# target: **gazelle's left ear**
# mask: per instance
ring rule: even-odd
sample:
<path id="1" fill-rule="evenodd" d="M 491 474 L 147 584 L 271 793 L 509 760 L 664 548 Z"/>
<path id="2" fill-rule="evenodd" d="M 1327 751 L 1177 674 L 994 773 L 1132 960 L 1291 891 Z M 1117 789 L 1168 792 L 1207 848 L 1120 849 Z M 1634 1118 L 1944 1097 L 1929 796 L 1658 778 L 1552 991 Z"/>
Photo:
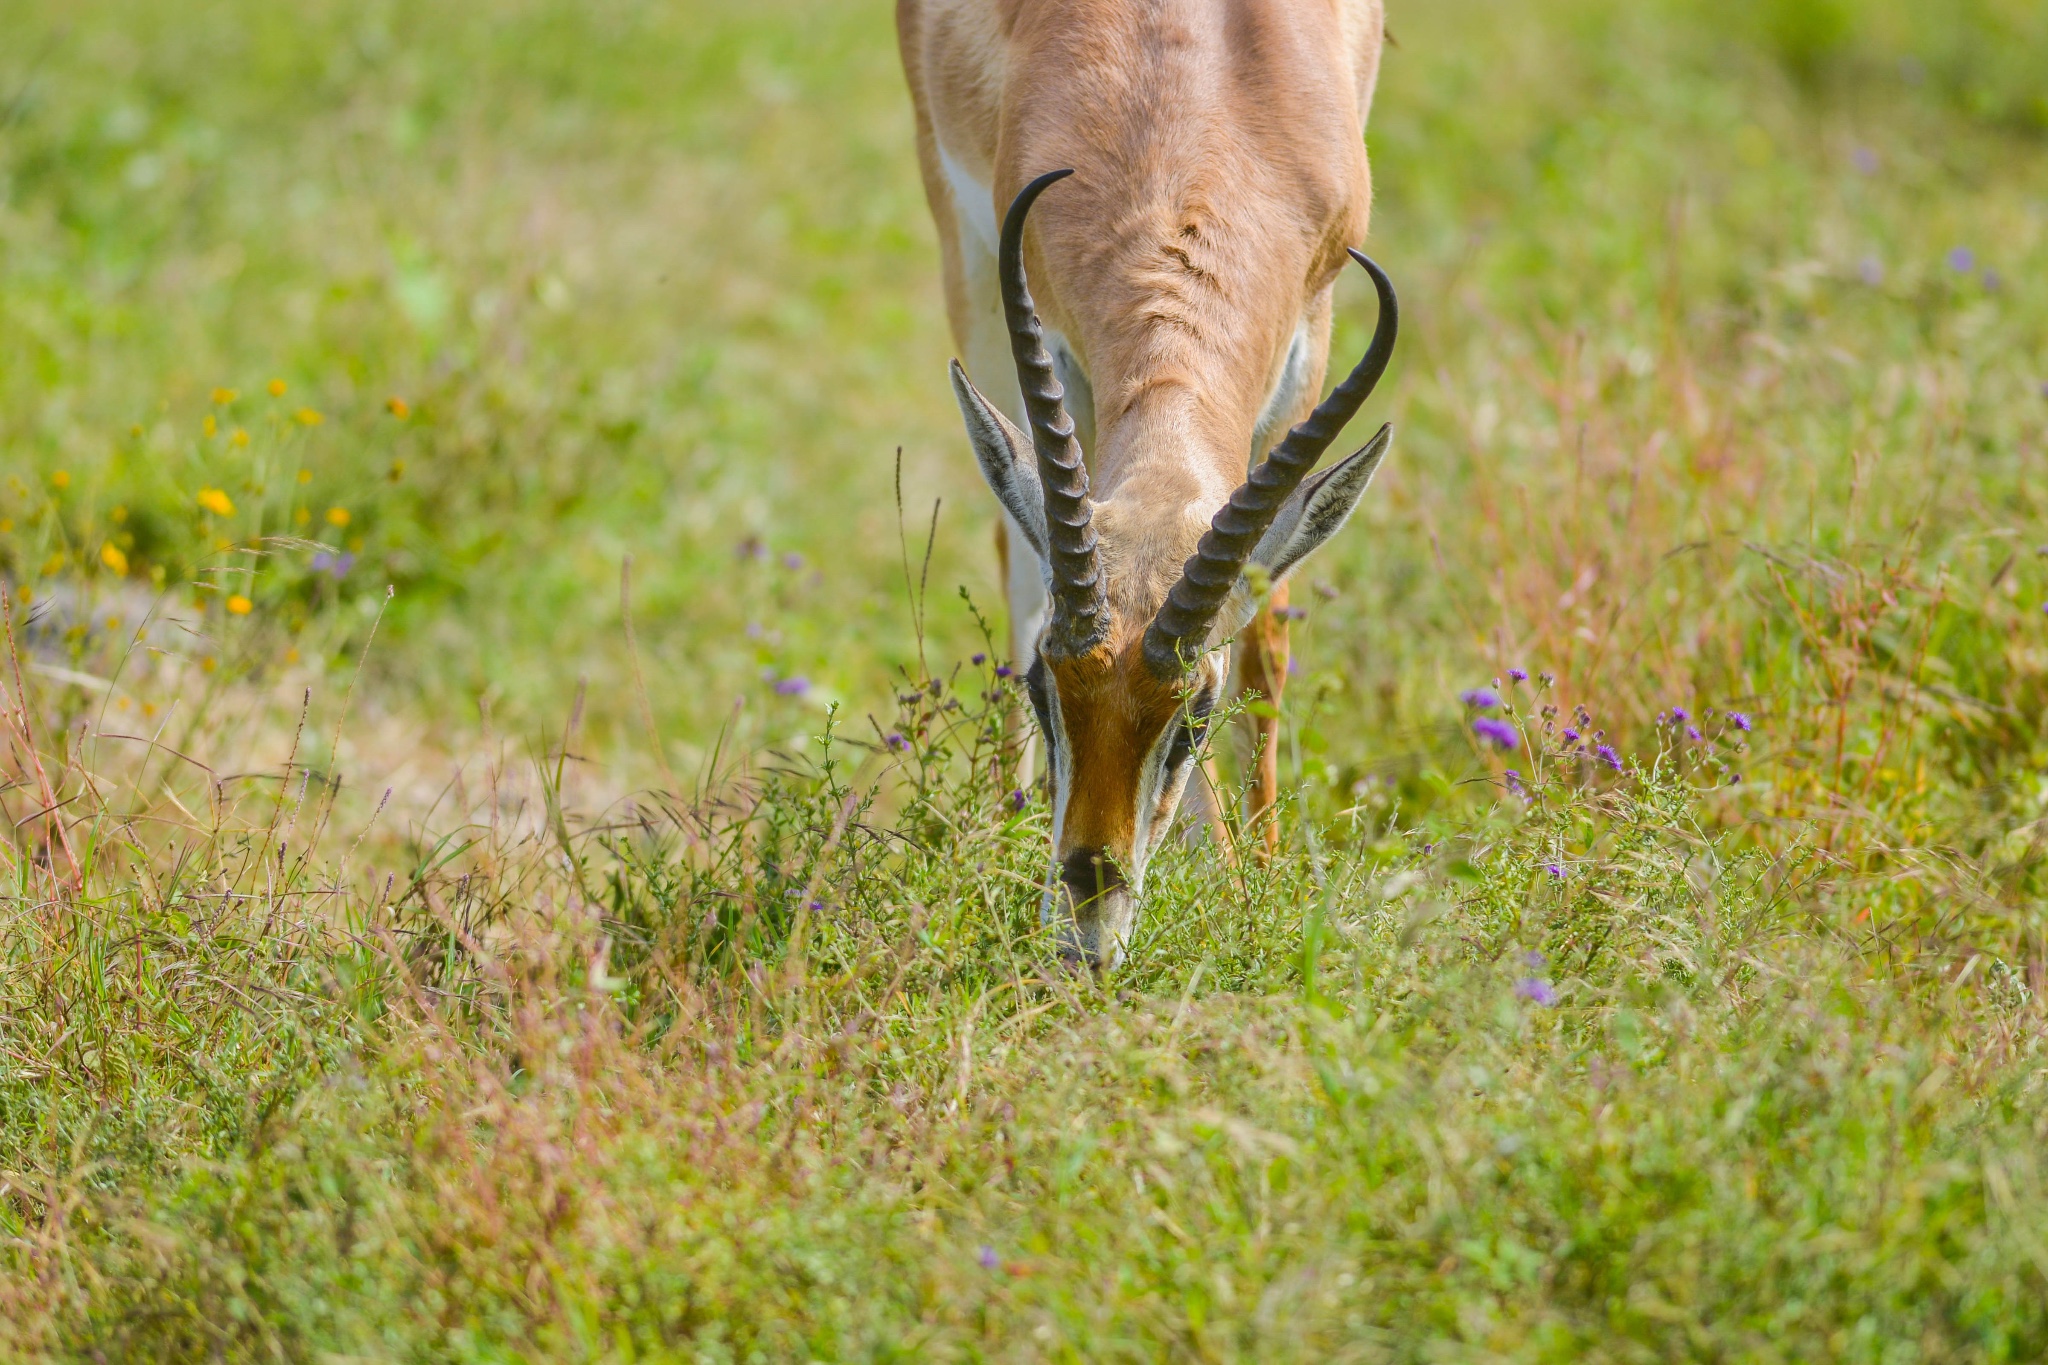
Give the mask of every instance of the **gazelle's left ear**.
<path id="1" fill-rule="evenodd" d="M 977 460 L 988 484 L 1010 516 L 1024 532 L 1042 563 L 1048 559 L 1043 491 L 1030 438 L 1022 432 L 973 385 L 957 359 L 951 362 L 949 374 Z"/>
<path id="2" fill-rule="evenodd" d="M 1305 480 L 1283 506 L 1250 557 L 1278 580 L 1338 532 L 1354 511 L 1391 443 L 1392 429 L 1390 424 L 1383 426 L 1364 447 L 1345 460 Z"/>

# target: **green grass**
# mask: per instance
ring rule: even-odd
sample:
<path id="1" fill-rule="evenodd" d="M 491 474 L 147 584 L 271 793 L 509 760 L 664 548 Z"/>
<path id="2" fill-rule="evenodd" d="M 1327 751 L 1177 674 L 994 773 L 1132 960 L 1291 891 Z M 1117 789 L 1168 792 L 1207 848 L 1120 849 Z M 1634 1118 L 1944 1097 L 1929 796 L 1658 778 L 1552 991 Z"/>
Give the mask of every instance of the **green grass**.
<path id="1" fill-rule="evenodd" d="M 1350 531 L 1306 568 L 1283 742 L 1283 853 L 1265 868 L 1169 850 L 1125 968 L 1100 982 L 1053 971 L 1036 912 L 1047 815 L 1001 780 L 1013 688 L 970 658 L 999 619 L 991 520 L 941 374 L 949 349 L 887 6 L 515 1 L 463 6 L 0 2 L 0 564 L 21 648 L 0 729 L 0 1355 L 28 1360 L 2036 1360 L 2048 1353 L 2048 615 L 2048 117 L 2044 18 L 2018 0 L 1652 0 L 1399 6 L 1370 138 L 1378 194 L 1372 248 L 1403 290 L 1404 348 L 1370 420 L 1399 423 L 1395 456 Z M 1549 679 L 1504 689 L 1529 744 L 1508 758 L 1479 746 L 1457 695 L 1517 667 Z M 1346 289 L 1336 346 L 1362 346 L 1370 304 Z M 1571 725 L 1619 751 L 1620 773 L 1567 748 Z"/>

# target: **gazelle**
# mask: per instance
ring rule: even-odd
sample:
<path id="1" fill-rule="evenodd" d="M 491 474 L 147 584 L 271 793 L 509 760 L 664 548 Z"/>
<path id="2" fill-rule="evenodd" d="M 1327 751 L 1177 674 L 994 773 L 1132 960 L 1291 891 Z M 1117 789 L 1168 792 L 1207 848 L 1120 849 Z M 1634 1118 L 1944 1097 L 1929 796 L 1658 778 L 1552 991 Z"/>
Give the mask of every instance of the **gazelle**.
<path id="1" fill-rule="evenodd" d="M 1044 912 L 1062 925 L 1062 952 L 1106 969 L 1123 956 L 1149 856 L 1166 833 L 1187 787 L 1210 715 L 1232 677 L 1230 645 L 1239 634 L 1237 682 L 1277 705 L 1287 672 L 1286 575 L 1346 522 L 1390 442 L 1388 426 L 1353 456 L 1310 478 L 1310 470 L 1371 392 L 1393 351 L 1397 304 L 1385 275 L 1350 245 L 1365 238 L 1372 189 L 1362 136 L 1383 38 L 1381 0 L 898 0 L 898 36 L 915 109 L 923 179 L 941 241 L 949 320 L 968 367 L 955 360 L 951 377 L 979 466 L 1006 513 L 999 535 L 1014 652 L 1047 744 L 1055 847 Z M 1348 254 L 1364 265 L 1378 292 L 1379 320 L 1366 357 L 1322 404 L 1334 285 Z M 1275 719 L 1264 715 L 1252 815 L 1276 799 Z"/>

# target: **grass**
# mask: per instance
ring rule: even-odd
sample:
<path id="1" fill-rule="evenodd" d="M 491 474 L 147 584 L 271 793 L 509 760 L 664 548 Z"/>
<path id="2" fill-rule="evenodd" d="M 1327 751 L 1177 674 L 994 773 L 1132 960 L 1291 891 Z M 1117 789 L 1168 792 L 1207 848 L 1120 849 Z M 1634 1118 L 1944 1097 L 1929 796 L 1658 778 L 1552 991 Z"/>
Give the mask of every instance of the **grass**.
<path id="1" fill-rule="evenodd" d="M 0 2 L 0 572 L 10 601 L 0 945 L 0 1355 L 27 1360 L 1137 1359 L 2021 1361 L 2048 1355 L 2048 868 L 2048 585 L 2041 483 L 2048 450 L 2048 31 L 2013 0 L 1457 3 L 1401 9 L 1369 138 L 1379 192 L 1372 248 L 1401 286 L 1408 327 L 1382 412 L 1399 424 L 1396 456 L 1348 533 L 1307 568 L 1283 736 L 1284 850 L 1262 868 L 1167 852 L 1126 968 L 1100 982 L 1055 973 L 1035 914 L 1047 813 L 1001 780 L 1014 685 L 994 673 L 991 520 L 940 375 L 949 349 L 886 7 L 501 1 L 466 7 Z M 1522 745 L 1487 746 L 1460 693 L 1492 683 Z M 1337 347 L 1362 345 L 1368 304 L 1343 296 Z"/>

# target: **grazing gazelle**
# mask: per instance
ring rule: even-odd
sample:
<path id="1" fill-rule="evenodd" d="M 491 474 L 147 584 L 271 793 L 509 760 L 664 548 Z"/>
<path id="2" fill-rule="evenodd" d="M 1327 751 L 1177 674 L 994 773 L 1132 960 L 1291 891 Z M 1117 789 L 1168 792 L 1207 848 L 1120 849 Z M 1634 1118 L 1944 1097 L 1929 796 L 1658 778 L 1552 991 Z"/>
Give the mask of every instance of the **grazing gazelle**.
<path id="1" fill-rule="evenodd" d="M 1172 824 L 1211 713 L 1231 676 L 1229 646 L 1240 631 L 1238 684 L 1278 703 L 1286 672 L 1285 575 L 1347 520 L 1389 443 L 1389 427 L 1344 462 L 1307 477 L 1385 370 L 1397 327 L 1394 295 L 1383 273 L 1353 249 L 1367 231 L 1371 182 L 1362 137 L 1383 38 L 1381 0 L 898 0 L 899 39 L 915 109 L 924 182 L 941 240 L 950 324 L 980 390 L 956 361 L 952 380 L 982 472 L 1007 513 L 1001 537 L 1013 646 L 1047 743 L 1055 846 L 1045 912 L 1061 922 L 1063 952 L 1102 968 L 1116 964 L 1129 937 L 1148 857 Z M 1378 291 L 1379 321 L 1366 358 L 1322 404 L 1334 285 L 1348 254 L 1363 264 Z M 1264 714 L 1252 815 L 1276 799 L 1275 720 Z"/>

